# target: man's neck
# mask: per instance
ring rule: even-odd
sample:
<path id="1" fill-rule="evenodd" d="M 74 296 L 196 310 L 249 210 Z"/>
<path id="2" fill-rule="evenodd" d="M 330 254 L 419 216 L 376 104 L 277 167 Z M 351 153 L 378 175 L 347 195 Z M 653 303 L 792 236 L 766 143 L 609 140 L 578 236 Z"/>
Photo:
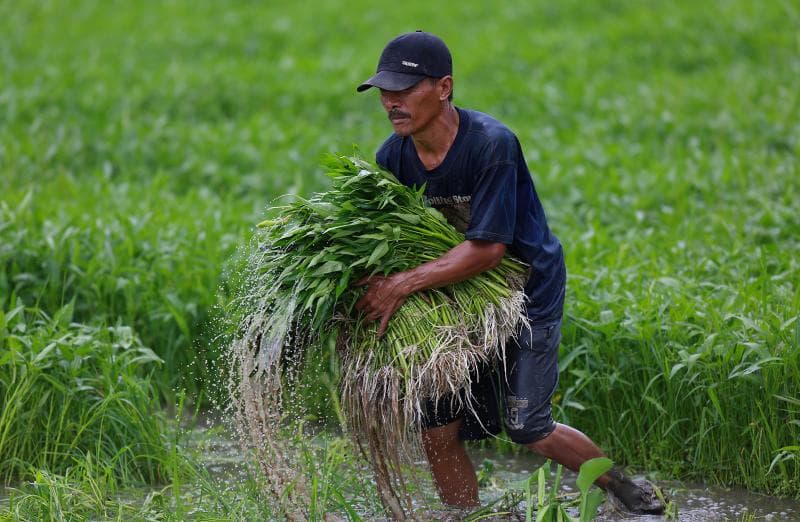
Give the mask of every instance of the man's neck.
<path id="1" fill-rule="evenodd" d="M 423 131 L 412 135 L 412 139 L 419 157 L 427 170 L 432 170 L 442 163 L 454 141 L 458 132 L 460 118 L 457 110 L 449 101 L 439 115 L 430 122 Z"/>

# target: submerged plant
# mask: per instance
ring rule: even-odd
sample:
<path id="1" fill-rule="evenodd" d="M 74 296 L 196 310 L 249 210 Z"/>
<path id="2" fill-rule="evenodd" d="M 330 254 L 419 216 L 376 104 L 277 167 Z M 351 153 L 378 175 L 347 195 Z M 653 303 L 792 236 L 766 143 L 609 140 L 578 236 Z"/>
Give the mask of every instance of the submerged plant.
<path id="1" fill-rule="evenodd" d="M 411 295 L 393 317 L 384 336 L 378 337 L 375 323 L 365 323 L 352 309 L 363 292 L 352 284 L 362 277 L 405 270 L 436 259 L 465 239 L 436 210 L 425 205 L 423 192 L 403 186 L 390 174 L 361 159 L 330 156 L 325 165 L 333 184 L 330 190 L 276 209 L 277 218 L 260 223 L 257 248 L 250 262 L 250 280 L 240 301 L 242 321 L 232 348 L 238 371 L 233 382 L 238 426 L 264 455 L 262 468 L 275 477 L 276 495 L 298 494 L 305 488 L 293 477 L 286 449 L 276 437 L 284 423 L 285 384 L 299 374 L 304 354 L 335 338 L 341 369 L 341 405 L 349 432 L 372 466 L 385 505 L 398 517 L 411 502 L 404 494 L 402 466 L 404 457 L 419 456 L 419 426 L 423 416 L 423 400 L 447 397 L 467 408 L 471 407 L 468 391 L 471 375 L 478 366 L 503 354 L 504 343 L 524 317 L 522 285 L 526 266 L 507 257 L 497 268 L 451 286 Z"/>

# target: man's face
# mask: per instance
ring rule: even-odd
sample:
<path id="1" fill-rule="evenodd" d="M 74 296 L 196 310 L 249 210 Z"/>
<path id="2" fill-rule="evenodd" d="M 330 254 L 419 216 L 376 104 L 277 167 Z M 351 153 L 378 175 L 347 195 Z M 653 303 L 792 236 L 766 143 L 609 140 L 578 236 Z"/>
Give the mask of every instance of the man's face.
<path id="1" fill-rule="evenodd" d="M 429 123 L 439 114 L 442 109 L 440 96 L 441 92 L 439 82 L 428 79 L 424 79 L 413 86 L 402 91 L 389 91 L 381 89 L 380 93 L 381 102 L 392 124 L 395 133 L 401 136 L 413 135 L 426 128 Z"/>

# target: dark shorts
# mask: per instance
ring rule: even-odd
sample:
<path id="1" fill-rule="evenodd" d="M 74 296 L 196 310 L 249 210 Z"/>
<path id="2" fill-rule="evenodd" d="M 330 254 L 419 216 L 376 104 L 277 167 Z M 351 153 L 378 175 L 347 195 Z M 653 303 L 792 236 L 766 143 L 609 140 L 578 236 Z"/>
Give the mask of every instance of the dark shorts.
<path id="1" fill-rule="evenodd" d="M 523 328 L 519 336 L 507 342 L 505 368 L 499 363 L 494 367 L 481 369 L 476 373 L 471 389 L 474 400 L 472 409 L 464 407 L 453 407 L 451 399 L 445 398 L 437 403 L 429 402 L 426 406 L 426 414 L 422 428 L 427 429 L 445 425 L 464 418 L 459 434 L 463 440 L 478 440 L 499 434 L 504 426 L 513 443 L 527 444 L 544 438 L 555 429 L 551 401 L 558 382 L 558 352 L 561 336 L 561 320 L 554 323 Z"/>

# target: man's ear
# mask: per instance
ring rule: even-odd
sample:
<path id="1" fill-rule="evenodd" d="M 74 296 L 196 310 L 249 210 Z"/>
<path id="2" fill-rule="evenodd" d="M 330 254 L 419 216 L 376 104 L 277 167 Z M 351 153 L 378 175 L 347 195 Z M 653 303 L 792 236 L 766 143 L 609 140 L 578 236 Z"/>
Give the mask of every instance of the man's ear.
<path id="1" fill-rule="evenodd" d="M 440 101 L 444 101 L 449 98 L 453 90 L 453 80 L 452 76 L 448 75 L 439 79 L 439 93 Z"/>

